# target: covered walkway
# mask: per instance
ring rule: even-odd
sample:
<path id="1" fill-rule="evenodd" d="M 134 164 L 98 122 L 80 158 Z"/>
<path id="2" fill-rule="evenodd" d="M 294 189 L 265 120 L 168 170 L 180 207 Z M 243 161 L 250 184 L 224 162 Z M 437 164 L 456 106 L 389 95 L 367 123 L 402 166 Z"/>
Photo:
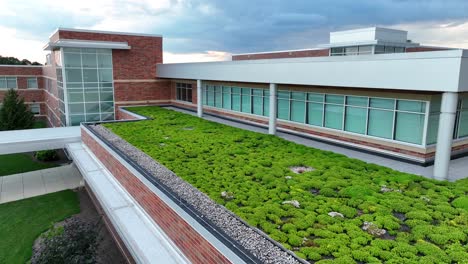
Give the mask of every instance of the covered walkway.
<path id="1" fill-rule="evenodd" d="M 32 129 L 24 130 L 4 131 L 0 132 L 0 155 L 6 154 L 21 153 L 35 151 L 54 149 L 60 149 L 65 148 L 66 144 L 72 143 L 81 142 L 81 138 L 80 127 L 61 127 L 57 128 L 52 128 Z"/>
<path id="2" fill-rule="evenodd" d="M 286 133 L 282 129 L 278 129 L 277 136 L 296 143 L 323 150 L 330 151 L 348 156 L 349 157 L 384 166 L 400 171 L 423 176 L 429 178 L 433 178 L 434 165 L 424 167 L 419 165 L 384 157 L 377 155 L 343 147 L 326 143 L 309 138 L 302 137 L 297 135 Z M 468 156 L 467 156 L 450 161 L 449 176 L 449 180 L 452 181 L 468 177 Z M 252 125 L 229 120 L 208 114 L 204 114 L 203 118 L 212 121 L 252 131 L 268 134 L 268 126 Z M 175 107 L 166 107 L 169 109 L 193 115 L 197 115 L 196 112 L 185 110 Z"/>

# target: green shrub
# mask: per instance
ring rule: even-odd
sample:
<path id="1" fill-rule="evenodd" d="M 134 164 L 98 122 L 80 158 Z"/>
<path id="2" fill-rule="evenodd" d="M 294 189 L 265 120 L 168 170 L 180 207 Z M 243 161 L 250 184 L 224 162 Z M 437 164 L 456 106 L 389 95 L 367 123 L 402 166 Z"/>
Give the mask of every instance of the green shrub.
<path id="1" fill-rule="evenodd" d="M 303 242 L 303 238 L 298 236 L 294 234 L 292 234 L 288 236 L 288 241 L 289 245 L 296 247 L 297 247 L 301 246 Z"/>
<path id="2" fill-rule="evenodd" d="M 459 208 L 461 208 L 468 211 L 468 197 L 466 196 L 462 196 L 464 197 L 459 197 L 453 200 L 452 203 L 453 206 Z"/>
<path id="3" fill-rule="evenodd" d="M 45 150 L 41 151 L 37 151 L 35 154 L 35 156 L 38 160 L 46 162 L 55 161 L 59 159 L 59 157 L 56 150 Z"/>
<path id="4" fill-rule="evenodd" d="M 63 231 L 56 233 L 55 231 L 53 236 L 45 236 L 42 245 L 31 260 L 31 264 L 64 263 L 97 263 L 96 252 L 97 246 L 99 242 L 97 229 L 96 225 L 87 223 L 75 218 L 71 218 L 64 223 Z"/>

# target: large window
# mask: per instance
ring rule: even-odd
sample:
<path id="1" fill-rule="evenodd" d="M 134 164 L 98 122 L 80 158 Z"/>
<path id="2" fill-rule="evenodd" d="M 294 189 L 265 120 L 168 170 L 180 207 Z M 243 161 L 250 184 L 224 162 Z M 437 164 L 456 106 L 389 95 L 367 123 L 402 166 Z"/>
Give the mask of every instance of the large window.
<path id="1" fill-rule="evenodd" d="M 17 85 L 17 79 L 16 77 L 0 76 L 0 89 L 14 89 L 18 88 Z"/>
<path id="2" fill-rule="evenodd" d="M 37 77 L 28 77 L 27 80 L 27 88 L 30 89 L 37 89 L 38 87 Z"/>
<path id="3" fill-rule="evenodd" d="M 454 138 L 459 138 L 468 137 L 468 97 L 461 97 L 459 101 L 457 112 L 456 123 L 455 129 Z"/>
<path id="4" fill-rule="evenodd" d="M 63 103 L 59 108 L 65 108 L 69 118 L 69 125 L 79 125 L 80 122 L 87 122 L 109 120 L 114 120 L 114 96 L 113 79 L 112 56 L 112 50 L 108 49 L 72 48 L 64 48 L 64 68 L 63 84 L 61 76 L 57 76 L 57 82 L 59 97 Z"/>
<path id="5" fill-rule="evenodd" d="M 277 95 L 277 118 L 283 120 L 363 135 L 420 145 L 424 144 L 423 140 L 426 118 L 426 110 L 427 102 L 415 100 L 404 100 L 389 98 L 382 98 L 362 96 L 350 96 L 344 95 L 315 93 L 300 91 L 278 90 Z M 267 89 L 214 85 L 206 85 L 204 89 L 206 99 L 204 104 L 209 106 L 246 113 L 265 116 L 269 116 L 269 94 Z M 468 102 L 465 108 L 460 109 L 459 119 L 466 123 L 468 119 Z M 461 135 L 468 134 L 468 129 L 460 127 L 456 132 Z"/>
<path id="6" fill-rule="evenodd" d="M 269 95 L 268 90 L 260 88 L 254 88 L 218 85 L 204 85 L 204 97 L 203 104 L 209 106 L 246 113 L 264 116 L 269 116 Z"/>
<path id="7" fill-rule="evenodd" d="M 176 83 L 176 99 L 179 100 L 188 102 L 192 102 L 192 84 L 184 83 Z"/>

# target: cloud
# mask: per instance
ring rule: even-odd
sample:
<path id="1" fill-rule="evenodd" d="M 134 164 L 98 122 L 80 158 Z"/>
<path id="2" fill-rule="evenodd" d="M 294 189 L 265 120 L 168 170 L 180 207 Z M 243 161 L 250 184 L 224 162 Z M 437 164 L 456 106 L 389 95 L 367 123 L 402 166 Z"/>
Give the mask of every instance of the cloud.
<path id="1" fill-rule="evenodd" d="M 220 51 L 205 51 L 207 52 L 195 53 L 179 53 L 163 52 L 163 59 L 164 63 L 172 63 L 193 62 L 200 62 L 219 61 L 223 61 L 230 60 L 232 55 L 231 53 Z"/>
<path id="2" fill-rule="evenodd" d="M 464 0 L 319 0 L 312 1 L 308 0 L 239 0 L 235 1 L 213 0 L 83 0 L 76 1 L 58 0 L 25 1 L 11 0 L 0 0 L 0 19 L 3 29 L 15 30 L 14 39 L 6 38 L 3 34 L 0 46 L 0 53 L 5 51 L 4 45 L 12 46 L 22 40 L 32 40 L 46 42 L 49 35 L 56 27 L 65 27 L 161 34 L 164 36 L 164 50 L 173 54 L 178 53 L 203 54 L 208 50 L 222 51 L 236 53 L 275 50 L 306 48 L 328 41 L 328 31 L 379 25 L 401 27 L 409 30 L 414 41 L 436 43 L 440 45 L 465 45 L 468 1 Z M 18 49 L 21 58 L 25 53 Z"/>

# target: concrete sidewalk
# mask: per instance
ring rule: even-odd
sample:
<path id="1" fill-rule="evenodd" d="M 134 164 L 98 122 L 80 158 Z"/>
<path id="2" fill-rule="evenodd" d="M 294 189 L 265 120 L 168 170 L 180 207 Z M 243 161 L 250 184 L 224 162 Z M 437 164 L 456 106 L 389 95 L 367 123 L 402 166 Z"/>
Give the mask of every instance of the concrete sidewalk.
<path id="1" fill-rule="evenodd" d="M 32 197 L 63 190 L 76 188 L 82 185 L 82 176 L 73 164 L 68 165 L 42 170 L 0 177 L 0 204 Z"/>
<path id="2" fill-rule="evenodd" d="M 278 131 L 277 136 L 296 143 L 323 150 L 330 151 L 348 156 L 349 157 L 384 166 L 400 171 L 423 176 L 429 178 L 433 178 L 433 165 L 426 167 L 401 161 L 347 148 L 325 143 L 311 138 L 306 138 Z M 468 156 L 450 161 L 449 180 L 452 181 L 468 177 Z M 237 122 L 205 114 L 203 118 L 215 122 L 256 132 L 264 133 L 268 133 L 268 128 L 264 128 L 252 125 Z M 167 107 L 165 108 L 197 116 L 195 112 L 173 107 Z"/>

